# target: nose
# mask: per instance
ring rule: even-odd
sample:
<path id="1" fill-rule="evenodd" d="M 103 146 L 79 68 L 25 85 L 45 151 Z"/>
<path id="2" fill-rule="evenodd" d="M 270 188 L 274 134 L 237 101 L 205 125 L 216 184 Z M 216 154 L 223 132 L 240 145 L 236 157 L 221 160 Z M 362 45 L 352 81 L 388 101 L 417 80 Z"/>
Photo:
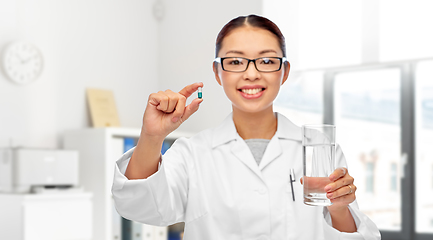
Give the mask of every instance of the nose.
<path id="1" fill-rule="evenodd" d="M 249 62 L 248 66 L 245 72 L 244 73 L 244 79 L 247 80 L 254 81 L 260 79 L 260 72 L 256 69 L 255 64 L 256 63 L 252 62 L 253 61 Z"/>

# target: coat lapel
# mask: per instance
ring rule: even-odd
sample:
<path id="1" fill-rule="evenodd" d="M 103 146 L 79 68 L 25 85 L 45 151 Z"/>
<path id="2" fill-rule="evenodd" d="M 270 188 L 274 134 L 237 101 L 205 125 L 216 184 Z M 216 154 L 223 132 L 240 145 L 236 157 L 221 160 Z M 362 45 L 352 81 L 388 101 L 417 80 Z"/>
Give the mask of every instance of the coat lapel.
<path id="1" fill-rule="evenodd" d="M 278 120 L 277 124 L 277 131 L 274 135 L 266 149 L 266 150 L 262 159 L 259 168 L 261 172 L 267 165 L 269 165 L 273 161 L 282 155 L 283 151 L 281 144 L 281 140 L 290 140 L 301 141 L 301 131 L 299 127 L 294 124 L 289 120 L 281 114 L 277 113 L 276 115 Z"/>
<path id="2" fill-rule="evenodd" d="M 261 178 L 262 175 L 247 144 L 245 142 L 239 135 L 236 130 L 234 123 L 233 124 L 232 114 L 230 114 L 223 122 L 220 126 L 214 129 L 213 137 L 212 142 L 212 147 L 216 148 L 221 145 L 230 144 L 230 150 L 233 155 L 241 162 L 253 172 Z"/>
<path id="3" fill-rule="evenodd" d="M 262 170 L 270 163 L 274 160 L 278 158 L 282 153 L 282 148 L 278 136 L 275 134 L 269 143 L 266 149 L 262 159 L 259 166 L 260 171 Z"/>
<path id="4" fill-rule="evenodd" d="M 262 178 L 262 174 L 248 146 L 242 138 L 238 135 L 236 139 L 236 141 L 232 142 L 231 151 L 233 155 L 234 155 L 245 165 L 253 172 L 261 178 Z"/>
<path id="5" fill-rule="evenodd" d="M 301 141 L 301 131 L 299 127 L 292 123 L 292 122 L 282 115 L 277 113 L 278 124 L 277 131 L 269 143 L 259 166 L 257 164 L 248 146 L 242 138 L 238 135 L 232 118 L 232 114 L 229 115 L 220 126 L 214 129 L 212 143 L 212 147 L 215 148 L 224 144 L 230 144 L 231 153 L 240 161 L 259 177 L 262 178 L 262 170 L 273 161 L 282 155 L 283 151 L 281 144 L 281 140 L 286 139 L 298 141 Z"/>

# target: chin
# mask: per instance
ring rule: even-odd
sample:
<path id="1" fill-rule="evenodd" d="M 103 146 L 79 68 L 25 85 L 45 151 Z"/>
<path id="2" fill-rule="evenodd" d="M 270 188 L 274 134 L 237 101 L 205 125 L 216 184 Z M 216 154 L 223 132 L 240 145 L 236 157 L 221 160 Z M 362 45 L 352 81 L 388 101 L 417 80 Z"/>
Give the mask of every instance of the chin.
<path id="1" fill-rule="evenodd" d="M 235 110 L 237 111 L 250 114 L 261 113 L 266 112 L 268 111 L 273 112 L 273 106 L 272 104 L 268 106 L 258 106 L 254 107 L 250 106 L 238 106 L 232 105 L 234 112 Z"/>

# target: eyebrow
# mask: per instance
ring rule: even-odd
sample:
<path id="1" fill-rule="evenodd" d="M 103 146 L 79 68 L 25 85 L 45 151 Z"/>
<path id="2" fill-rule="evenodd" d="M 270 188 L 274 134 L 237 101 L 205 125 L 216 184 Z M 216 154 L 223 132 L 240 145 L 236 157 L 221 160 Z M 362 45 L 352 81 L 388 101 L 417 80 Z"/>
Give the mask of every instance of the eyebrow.
<path id="1" fill-rule="evenodd" d="M 270 49 L 266 50 L 264 50 L 259 53 L 259 54 L 270 53 L 268 52 L 277 53 L 277 51 Z"/>
<path id="2" fill-rule="evenodd" d="M 271 49 L 267 49 L 267 50 L 260 51 L 259 54 L 259 55 L 272 52 L 273 53 L 277 53 L 276 51 Z M 229 50 L 231 51 L 226 52 L 226 55 L 230 53 L 241 54 L 243 55 L 244 53 L 241 51 L 233 50 Z"/>
<path id="3" fill-rule="evenodd" d="M 230 53 L 241 54 L 245 54 L 243 52 L 235 50 L 231 50 L 227 52 L 226 51 L 226 55 Z"/>

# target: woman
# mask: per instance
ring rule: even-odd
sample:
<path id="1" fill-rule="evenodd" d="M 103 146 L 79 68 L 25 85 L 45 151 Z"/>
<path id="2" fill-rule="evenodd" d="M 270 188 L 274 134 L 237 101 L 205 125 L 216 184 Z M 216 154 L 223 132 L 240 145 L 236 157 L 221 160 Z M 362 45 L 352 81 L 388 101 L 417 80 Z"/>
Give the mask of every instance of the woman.
<path id="1" fill-rule="evenodd" d="M 112 190 L 118 212 L 127 219 L 154 225 L 168 225 L 185 221 L 185 239 L 209 240 L 218 239 L 380 239 L 380 235 L 374 223 L 358 210 L 355 199 L 356 186 L 348 172 L 342 150 L 337 146 L 337 160 L 341 167 L 329 176 L 332 182 L 325 189 L 333 204 L 328 207 L 313 207 L 304 205 L 301 200 L 293 201 L 288 171 L 293 167 L 296 176 L 302 176 L 301 139 L 300 129 L 283 116 L 273 112 L 273 104 L 281 85 L 288 79 L 290 64 L 286 61 L 284 38 L 277 26 L 268 19 L 254 15 L 233 19 L 223 27 L 216 40 L 216 58 L 213 64 L 214 76 L 232 103 L 233 111 L 219 127 L 204 131 L 189 139 L 179 138 L 163 157 L 160 152 L 164 138 L 177 128 L 197 110 L 203 99 L 194 99 L 187 107 L 185 102 L 203 83 L 197 83 L 187 86 L 178 93 L 169 90 L 151 94 L 144 114 L 142 131 L 136 148 L 126 153 L 117 163 L 114 184 Z M 302 195 L 302 186 L 298 180 L 292 189 L 299 200 Z"/>

